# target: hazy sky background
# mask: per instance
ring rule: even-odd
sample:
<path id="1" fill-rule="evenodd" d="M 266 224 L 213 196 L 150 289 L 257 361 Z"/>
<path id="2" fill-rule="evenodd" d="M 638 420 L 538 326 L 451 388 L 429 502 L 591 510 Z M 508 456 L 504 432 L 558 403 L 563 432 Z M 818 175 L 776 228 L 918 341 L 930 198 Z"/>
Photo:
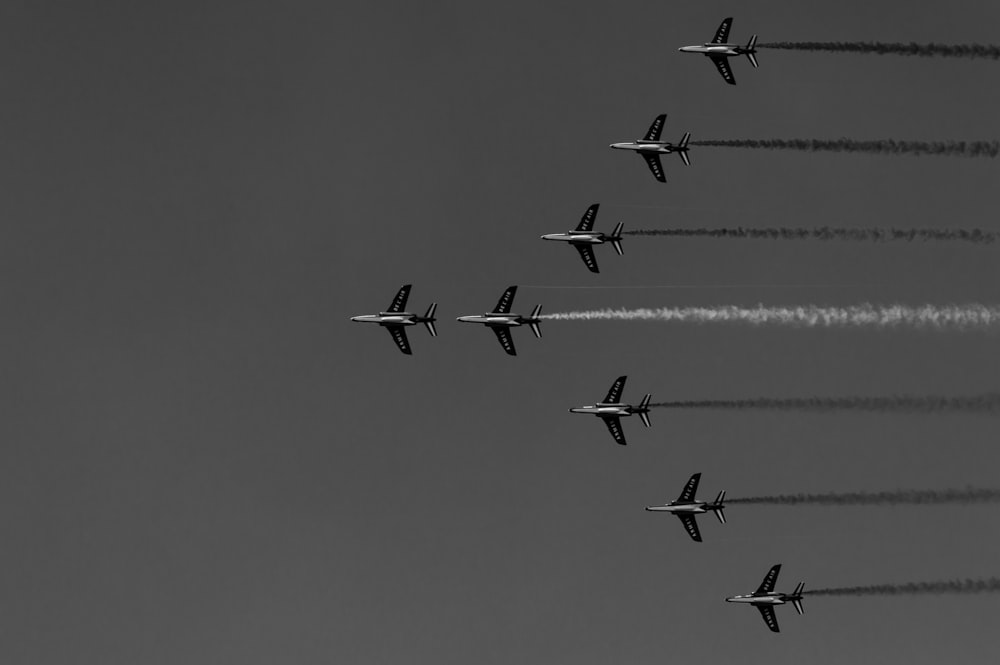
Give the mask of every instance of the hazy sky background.
<path id="1" fill-rule="evenodd" d="M 690 542 L 676 519 L 642 509 L 676 497 L 691 472 L 703 472 L 701 495 L 998 486 L 998 417 L 653 411 L 653 429 L 625 420 L 629 447 L 615 446 L 601 422 L 565 411 L 601 398 L 616 375 L 629 374 L 625 398 L 678 399 L 909 393 L 965 394 L 999 389 L 998 335 L 693 327 L 645 323 L 544 323 L 541 341 L 515 330 L 519 357 L 505 356 L 490 331 L 453 322 L 455 316 L 487 311 L 507 285 L 699 285 L 681 290 L 520 289 L 514 310 L 733 303 L 1000 302 L 1000 247 L 626 238 L 624 258 L 598 247 L 601 275 L 588 273 L 573 250 L 537 237 L 572 228 L 590 203 L 602 203 L 596 229 L 712 225 L 880 225 L 996 228 L 997 161 L 692 148 L 692 167 L 666 157 L 667 185 L 656 183 L 639 157 L 608 149 L 608 143 L 640 137 L 656 113 L 669 112 L 664 137 L 994 139 L 1000 107 L 999 62 L 760 51 L 760 70 L 735 59 L 736 88 L 725 85 L 708 60 L 675 49 L 710 39 L 723 16 L 736 15 L 731 39 L 996 42 L 1000 7 L 980 2 L 757 3 L 746 11 L 718 3 L 243 2 L 117 2 L 6 3 L 0 13 L 4 196 L 0 196 L 4 386 L 0 457 L 0 661 L 12 663 L 725 663 L 983 663 L 996 657 L 998 597 L 807 598 L 805 617 L 779 607 L 780 635 L 769 633 L 755 610 L 724 604 L 724 596 L 752 591 L 772 563 L 784 563 L 779 589 L 989 576 L 1000 573 L 999 507 L 851 508 L 732 506 L 727 526 L 702 518 L 703 544 Z M 405 282 L 413 282 L 412 310 L 439 301 L 439 338 L 411 330 L 412 358 L 399 353 L 384 330 L 350 323 L 348 316 L 382 310 Z"/>

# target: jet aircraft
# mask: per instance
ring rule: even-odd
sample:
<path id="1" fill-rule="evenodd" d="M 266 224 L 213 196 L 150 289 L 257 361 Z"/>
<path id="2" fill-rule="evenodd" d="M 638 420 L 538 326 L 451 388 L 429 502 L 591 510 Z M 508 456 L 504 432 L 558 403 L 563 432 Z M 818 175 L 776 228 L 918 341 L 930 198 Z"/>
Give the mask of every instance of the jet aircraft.
<path id="1" fill-rule="evenodd" d="M 692 539 L 697 542 L 701 542 L 702 540 L 696 520 L 696 515 L 712 511 L 721 523 L 725 523 L 724 507 L 725 490 L 719 492 L 714 502 L 699 501 L 695 498 L 701 474 L 697 473 L 690 477 L 677 500 L 661 506 L 649 506 L 644 509 L 647 511 L 672 513 L 677 516 Z"/>
<path id="2" fill-rule="evenodd" d="M 610 235 L 592 231 L 600 204 L 593 204 L 586 211 L 576 229 L 563 233 L 557 233 L 542 235 L 542 239 L 568 242 L 578 250 L 587 268 L 594 273 L 600 273 L 593 250 L 594 245 L 611 242 L 616 251 L 620 255 L 624 254 L 621 245 L 623 223 L 618 223 Z"/>
<path id="3" fill-rule="evenodd" d="M 639 153 L 645 160 L 655 178 L 660 182 L 667 182 L 660 159 L 661 154 L 677 153 L 686 165 L 690 165 L 688 154 L 688 143 L 691 136 L 690 132 L 685 133 L 677 145 L 662 141 L 660 138 L 667 114 L 661 114 L 656 117 L 647 132 L 644 139 L 637 139 L 633 141 L 609 144 L 611 148 L 616 149 L 631 150 Z"/>
<path id="4" fill-rule="evenodd" d="M 803 614 L 802 598 L 803 594 L 804 582 L 800 582 L 791 594 L 775 592 L 774 587 L 782 564 L 777 564 L 771 568 L 756 591 L 750 594 L 731 597 L 726 599 L 727 602 L 744 603 L 749 603 L 759 610 L 765 623 L 772 632 L 779 632 L 779 628 L 774 611 L 775 606 L 791 602 L 799 615 Z"/>
<path id="5" fill-rule="evenodd" d="M 710 58 L 726 82 L 731 85 L 736 84 L 728 59 L 733 56 L 746 55 L 755 69 L 759 66 L 755 56 L 757 35 L 753 35 L 746 46 L 728 43 L 727 41 L 733 18 L 729 17 L 723 20 L 711 42 L 700 45 L 687 46 L 679 48 L 680 52 L 700 53 Z"/>
<path id="6" fill-rule="evenodd" d="M 408 356 L 412 354 L 405 331 L 405 327 L 423 323 L 432 336 L 437 336 L 434 324 L 435 320 L 434 315 L 437 304 L 432 303 L 423 317 L 404 311 L 411 287 L 410 283 L 401 287 L 397 293 L 387 311 L 376 314 L 350 317 L 352 321 L 376 323 L 386 328 L 401 351 Z"/>
<path id="7" fill-rule="evenodd" d="M 505 352 L 509 355 L 516 355 L 510 328 L 528 324 L 537 338 L 541 338 L 540 325 L 540 319 L 541 305 L 537 305 L 529 316 L 509 313 L 518 286 L 510 286 L 504 292 L 493 311 L 482 315 L 473 315 L 457 317 L 457 321 L 464 322 L 482 323 L 493 330 Z"/>
<path id="8" fill-rule="evenodd" d="M 604 421 L 616 442 L 621 445 L 627 445 L 619 418 L 638 414 L 646 427 L 652 426 L 648 415 L 651 394 L 646 394 L 638 406 L 634 406 L 620 402 L 621 397 L 627 376 L 620 376 L 614 382 L 603 402 L 592 405 L 568 409 L 573 413 L 581 413 L 595 415 Z"/>

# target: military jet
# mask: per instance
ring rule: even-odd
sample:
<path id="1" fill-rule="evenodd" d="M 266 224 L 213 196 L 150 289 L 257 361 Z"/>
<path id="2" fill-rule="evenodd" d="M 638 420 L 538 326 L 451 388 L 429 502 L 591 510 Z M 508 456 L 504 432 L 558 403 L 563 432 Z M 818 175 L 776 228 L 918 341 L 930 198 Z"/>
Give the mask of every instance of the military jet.
<path id="1" fill-rule="evenodd" d="M 470 322 L 484 324 L 493 330 L 505 352 L 509 355 L 516 355 L 510 328 L 528 324 L 537 338 L 541 338 L 540 325 L 540 319 L 541 305 L 537 305 L 529 316 L 509 313 L 518 286 L 510 286 L 504 292 L 493 311 L 482 315 L 461 316 L 456 319 L 461 322 Z"/>
<path id="2" fill-rule="evenodd" d="M 578 250 L 587 268 L 594 273 L 600 273 L 593 250 L 594 245 L 611 242 L 617 253 L 622 256 L 623 252 L 621 245 L 623 223 L 618 223 L 610 235 L 592 231 L 600 204 L 593 204 L 588 208 L 577 227 L 572 231 L 542 235 L 542 239 L 568 242 Z"/>
<path id="3" fill-rule="evenodd" d="M 652 426 L 648 415 L 651 394 L 646 394 L 638 406 L 634 406 L 620 402 L 621 397 L 627 376 L 620 376 L 615 381 L 604 400 L 594 405 L 572 408 L 568 409 L 572 413 L 581 413 L 595 415 L 604 421 L 616 442 L 621 445 L 627 445 L 621 425 L 620 417 L 638 414 L 646 427 Z"/>
<path id="4" fill-rule="evenodd" d="M 697 542 L 702 542 L 702 540 L 696 520 L 696 515 L 712 511 L 721 523 L 725 523 L 724 507 L 725 490 L 719 492 L 714 502 L 698 501 L 695 497 L 701 474 L 696 472 L 688 481 L 677 500 L 661 506 L 649 506 L 644 509 L 647 511 L 672 513 L 679 518 L 690 537 Z"/>
<path id="5" fill-rule="evenodd" d="M 726 599 L 727 602 L 744 603 L 749 603 L 759 610 L 765 623 L 772 632 L 779 632 L 779 628 L 774 611 L 775 606 L 791 602 L 799 615 L 803 614 L 802 601 L 804 582 L 800 582 L 791 594 L 778 593 L 773 590 L 781 567 L 780 563 L 771 568 L 756 591 L 751 594 L 734 596 Z"/>
<path id="6" fill-rule="evenodd" d="M 726 82 L 731 85 L 736 85 L 735 78 L 730 67 L 728 59 L 733 56 L 746 55 L 755 69 L 759 66 L 755 56 L 757 35 L 753 35 L 746 46 L 728 43 L 727 41 L 733 18 L 729 17 L 723 20 L 711 42 L 701 45 L 686 46 L 678 49 L 682 52 L 700 53 L 710 58 Z"/>
<path id="7" fill-rule="evenodd" d="M 355 322 L 363 322 L 376 323 L 386 328 L 402 352 L 408 355 L 412 354 L 404 327 L 423 323 L 432 336 L 437 336 L 434 324 L 435 320 L 434 315 L 437 304 L 433 302 L 422 317 L 404 310 L 412 285 L 406 284 L 400 288 L 387 311 L 376 314 L 355 316 L 350 319 Z"/>
<path id="8" fill-rule="evenodd" d="M 610 144 L 610 148 L 636 151 L 644 158 L 657 181 L 666 182 L 664 173 L 660 158 L 661 154 L 677 153 L 686 165 L 691 165 L 687 153 L 689 149 L 688 144 L 691 136 L 690 132 L 685 133 L 679 143 L 675 145 L 668 142 L 661 141 L 660 138 L 667 114 L 661 114 L 656 117 L 648 130 L 644 139 L 636 139 L 635 141 Z"/>

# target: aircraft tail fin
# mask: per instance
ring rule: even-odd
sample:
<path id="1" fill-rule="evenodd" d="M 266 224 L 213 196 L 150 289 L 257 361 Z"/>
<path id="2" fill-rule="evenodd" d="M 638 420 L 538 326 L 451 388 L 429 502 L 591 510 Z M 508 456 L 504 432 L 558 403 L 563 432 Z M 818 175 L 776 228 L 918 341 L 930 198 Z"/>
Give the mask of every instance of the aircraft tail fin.
<path id="1" fill-rule="evenodd" d="M 754 68 L 760 67 L 755 55 L 755 47 L 757 40 L 757 35 L 753 35 L 749 41 L 746 47 L 746 55 L 749 60 Z"/>
<path id="2" fill-rule="evenodd" d="M 800 582 L 794 589 L 792 603 L 799 615 L 804 614 L 804 609 L 802 603 L 802 595 L 804 587 L 804 582 Z"/>
<path id="3" fill-rule="evenodd" d="M 623 222 L 619 222 L 616 226 L 610 238 L 613 246 L 618 255 L 623 255 L 623 250 L 621 244 L 621 235 L 623 227 Z"/>
<path id="4" fill-rule="evenodd" d="M 721 523 L 725 524 L 726 520 L 724 512 L 724 507 L 723 503 L 725 498 L 726 490 L 721 490 L 712 505 L 711 509 L 717 518 Z"/>
<path id="5" fill-rule="evenodd" d="M 535 306 L 530 316 L 530 320 L 529 324 L 536 338 L 541 338 L 540 323 L 539 317 L 542 307 L 540 304 Z"/>
<path id="6" fill-rule="evenodd" d="M 651 422 L 649 416 L 649 405 L 651 398 L 651 394 L 646 394 L 638 407 L 638 413 L 645 427 L 651 427 Z"/>
<path id="7" fill-rule="evenodd" d="M 436 329 L 434 323 L 436 320 L 434 316 L 437 307 L 437 303 L 432 303 L 422 318 L 423 322 L 431 336 L 437 336 Z"/>
<path id="8" fill-rule="evenodd" d="M 688 154 L 688 144 L 691 136 L 691 132 L 686 132 L 682 138 L 678 145 L 678 153 L 685 165 L 690 166 L 690 160 Z"/>

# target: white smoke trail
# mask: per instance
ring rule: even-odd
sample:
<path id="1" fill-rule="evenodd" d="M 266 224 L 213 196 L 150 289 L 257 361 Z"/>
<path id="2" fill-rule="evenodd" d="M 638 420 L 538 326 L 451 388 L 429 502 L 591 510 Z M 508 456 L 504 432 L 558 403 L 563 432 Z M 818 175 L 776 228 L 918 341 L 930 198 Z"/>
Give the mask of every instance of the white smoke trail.
<path id="1" fill-rule="evenodd" d="M 672 307 L 629 309 L 605 309 L 549 313 L 540 318 L 552 320 L 577 321 L 609 320 L 673 322 L 703 324 L 743 324 L 756 327 L 771 326 L 786 326 L 802 328 L 908 328 L 934 330 L 961 330 L 984 329 L 1000 326 L 1000 306 L 979 304 L 906 306 L 897 304 L 884 306 L 865 303 L 856 306 L 840 307 L 829 307 L 810 305 L 775 307 L 761 304 L 751 307 L 727 305 L 703 307 Z"/>

